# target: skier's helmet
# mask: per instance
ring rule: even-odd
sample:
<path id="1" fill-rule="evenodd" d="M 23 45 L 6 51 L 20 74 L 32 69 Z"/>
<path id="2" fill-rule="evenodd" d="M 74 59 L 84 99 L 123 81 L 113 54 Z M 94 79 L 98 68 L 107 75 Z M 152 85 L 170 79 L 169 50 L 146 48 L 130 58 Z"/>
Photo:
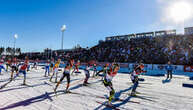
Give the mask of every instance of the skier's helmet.
<path id="1" fill-rule="evenodd" d="M 144 64 L 142 62 L 140 65 L 141 70 L 142 69 L 144 69 Z"/>
<path id="2" fill-rule="evenodd" d="M 113 65 L 113 70 L 118 67 L 119 70 L 120 66 L 120 65 L 116 63 Z"/>
<path id="3" fill-rule="evenodd" d="M 110 65 L 107 63 L 104 65 L 107 67 Z"/>

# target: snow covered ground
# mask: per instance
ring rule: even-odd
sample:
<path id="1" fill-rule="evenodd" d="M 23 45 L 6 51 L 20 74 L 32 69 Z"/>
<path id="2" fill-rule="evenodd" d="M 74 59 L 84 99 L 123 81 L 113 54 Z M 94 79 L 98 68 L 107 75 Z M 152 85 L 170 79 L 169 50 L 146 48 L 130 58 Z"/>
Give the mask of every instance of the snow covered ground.
<path id="1" fill-rule="evenodd" d="M 97 97 L 99 96 L 108 96 L 108 90 L 104 86 L 100 80 L 102 78 L 92 78 L 88 81 L 92 84 L 86 87 L 81 85 L 85 76 L 83 72 L 79 75 L 71 76 L 71 84 L 70 89 L 71 91 L 80 94 L 62 94 L 66 86 L 66 78 L 58 88 L 58 97 L 53 93 L 53 89 L 56 83 L 50 83 L 46 77 L 43 77 L 44 73 L 43 69 L 38 70 L 32 70 L 27 73 L 27 84 L 31 86 L 25 86 L 21 85 L 23 82 L 23 76 L 22 74 L 14 81 L 9 84 L 4 88 L 0 90 L 0 110 L 62 110 L 102 110 L 100 109 L 108 110 L 109 108 L 100 104 L 96 103 L 96 101 L 104 102 L 108 100 Z M 114 96 L 123 99 L 123 101 L 116 101 L 112 103 L 121 110 L 193 110 L 193 89 L 187 88 L 182 87 L 182 83 L 193 83 L 193 81 L 191 81 L 185 76 L 179 76 L 175 75 L 171 81 L 163 81 L 166 77 L 162 77 L 140 76 L 146 80 L 140 83 L 137 91 L 141 92 L 140 97 L 131 97 L 127 95 L 130 93 L 132 88 L 132 84 L 128 74 L 123 74 L 119 73 L 113 80 L 114 88 L 116 92 Z M 10 73 L 3 72 L 3 75 L 0 75 L 0 86 L 8 82 L 8 80 Z M 140 103 L 135 103 L 131 101 L 139 102 Z M 62 73 L 60 71 L 60 76 Z M 48 82 L 49 84 L 44 83 Z"/>

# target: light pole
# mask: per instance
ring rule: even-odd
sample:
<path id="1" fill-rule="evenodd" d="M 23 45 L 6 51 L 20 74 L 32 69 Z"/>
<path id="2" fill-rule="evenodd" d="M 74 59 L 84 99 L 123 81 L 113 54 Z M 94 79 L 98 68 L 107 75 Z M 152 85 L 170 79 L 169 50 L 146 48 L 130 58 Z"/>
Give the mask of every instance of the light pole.
<path id="1" fill-rule="evenodd" d="M 61 48 L 63 51 L 63 44 L 64 36 L 64 32 L 66 29 L 66 25 L 63 25 L 61 28 L 62 33 L 62 37 Z"/>
<path id="2" fill-rule="evenodd" d="M 16 45 L 16 40 L 18 37 L 18 35 L 16 33 L 14 36 L 14 55 L 15 57 Z"/>

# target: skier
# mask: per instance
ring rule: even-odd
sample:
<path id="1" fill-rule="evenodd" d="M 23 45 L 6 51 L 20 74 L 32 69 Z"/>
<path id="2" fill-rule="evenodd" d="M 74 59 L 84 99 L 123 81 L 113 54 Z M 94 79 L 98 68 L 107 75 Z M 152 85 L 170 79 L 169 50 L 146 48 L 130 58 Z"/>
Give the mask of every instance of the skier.
<path id="1" fill-rule="evenodd" d="M 24 65 L 23 63 L 22 65 L 19 70 L 19 71 L 16 75 L 14 79 L 18 76 L 19 76 L 20 73 L 23 73 L 24 76 L 23 85 L 26 85 L 26 70 L 28 66 L 28 61 L 25 61 Z"/>
<path id="2" fill-rule="evenodd" d="M 34 62 L 33 67 L 34 68 L 37 70 L 38 59 L 37 58 Z"/>
<path id="3" fill-rule="evenodd" d="M 107 62 L 103 67 L 104 68 L 100 71 L 96 73 L 96 76 L 98 76 L 100 72 L 103 72 L 103 75 L 104 77 L 106 75 L 109 65 Z M 102 76 L 102 79 L 100 80 L 103 80 L 103 78 Z"/>
<path id="4" fill-rule="evenodd" d="M 167 80 L 169 77 L 169 75 L 171 80 L 172 78 L 172 74 L 173 68 L 170 61 L 168 61 L 168 65 L 164 68 L 167 70 Z"/>
<path id="5" fill-rule="evenodd" d="M 50 72 L 54 71 L 53 70 L 54 64 L 54 58 L 52 58 L 50 64 Z"/>
<path id="6" fill-rule="evenodd" d="M 87 86 L 89 84 L 88 81 L 89 77 L 90 79 L 90 74 L 89 69 L 90 71 L 90 64 L 88 62 L 87 65 L 85 69 L 84 68 L 85 76 L 86 76 L 84 82 L 83 81 L 83 86 Z"/>
<path id="7" fill-rule="evenodd" d="M 72 68 L 74 64 L 74 59 L 72 57 L 69 62 L 71 67 Z"/>
<path id="8" fill-rule="evenodd" d="M 8 71 L 8 68 L 11 67 L 11 59 L 9 58 L 6 63 L 6 71 Z"/>
<path id="9" fill-rule="evenodd" d="M 74 72 L 77 73 L 81 73 L 79 71 L 80 61 L 78 60 L 75 65 L 75 67 L 72 73 L 71 74 L 75 73 Z M 75 71 L 76 71 L 77 72 L 75 72 Z"/>
<path id="10" fill-rule="evenodd" d="M 104 86 L 110 91 L 109 95 L 108 104 L 111 105 L 113 105 L 111 103 L 114 97 L 115 91 L 113 87 L 112 81 L 113 77 L 115 77 L 117 73 L 120 68 L 121 67 L 117 64 L 114 64 L 112 68 L 110 68 L 107 72 L 107 74 L 105 74 L 103 84 L 104 82 Z"/>
<path id="11" fill-rule="evenodd" d="M 57 83 L 58 71 L 59 66 L 61 61 L 61 59 L 58 59 L 58 60 L 55 64 L 53 69 L 53 73 L 50 79 L 50 82 L 55 74 L 56 74 L 55 83 Z"/>
<path id="12" fill-rule="evenodd" d="M 17 58 L 13 58 L 12 62 L 11 63 L 11 80 L 13 80 L 13 76 L 14 72 L 18 73 L 18 63 Z"/>
<path id="13" fill-rule="evenodd" d="M 28 64 L 27 68 L 27 72 L 30 71 L 30 67 L 29 60 L 28 56 L 25 57 L 25 62 L 24 63 Z"/>
<path id="14" fill-rule="evenodd" d="M 6 70 L 3 65 L 4 61 L 2 60 L 4 59 L 0 60 L 0 75 L 3 68 L 4 71 L 6 71 Z"/>
<path id="15" fill-rule="evenodd" d="M 93 65 L 93 77 L 95 77 L 97 73 L 97 64 L 95 62 Z"/>
<path id="16" fill-rule="evenodd" d="M 55 94 L 58 87 L 65 77 L 66 77 L 67 81 L 67 83 L 66 92 L 70 92 L 68 89 L 70 85 L 70 71 L 71 67 L 69 63 L 67 63 L 64 70 L 63 75 L 59 81 L 58 83 L 57 81 L 57 84 L 54 90 Z"/>
<path id="17" fill-rule="evenodd" d="M 142 73 L 147 72 L 143 70 L 144 68 L 144 66 L 141 62 L 139 65 L 134 68 L 133 72 L 131 72 L 131 79 L 134 85 L 132 89 L 131 96 L 135 96 L 137 95 L 135 94 L 139 92 L 136 92 L 136 90 L 138 86 L 139 83 L 138 82 L 139 78 L 138 80 L 138 76 Z"/>
<path id="18" fill-rule="evenodd" d="M 47 72 L 49 77 L 50 75 L 50 71 L 49 70 L 50 66 L 50 62 L 49 59 L 46 63 L 45 68 L 45 73 L 44 77 L 46 77 L 47 75 L 46 76 Z"/>
<path id="19" fill-rule="evenodd" d="M 70 64 L 71 69 L 70 70 L 71 75 L 74 73 L 72 72 L 71 74 L 71 71 L 74 65 L 74 59 L 72 58 L 71 57 L 68 61 Z"/>

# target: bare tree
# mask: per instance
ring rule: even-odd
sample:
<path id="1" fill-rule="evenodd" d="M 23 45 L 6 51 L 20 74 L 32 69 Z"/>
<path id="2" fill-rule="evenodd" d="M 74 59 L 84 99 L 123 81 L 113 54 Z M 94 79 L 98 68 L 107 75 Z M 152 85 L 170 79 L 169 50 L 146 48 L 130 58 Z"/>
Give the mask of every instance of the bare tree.
<path id="1" fill-rule="evenodd" d="M 16 48 L 16 54 L 20 55 L 21 53 L 21 49 L 20 48 Z"/>
<path id="2" fill-rule="evenodd" d="M 2 46 L 0 49 L 0 55 L 2 55 L 2 54 L 5 50 L 4 46 L 3 48 Z"/>
<path id="3" fill-rule="evenodd" d="M 13 49 L 9 47 L 6 48 L 6 53 L 10 54 L 9 55 L 13 54 Z"/>

